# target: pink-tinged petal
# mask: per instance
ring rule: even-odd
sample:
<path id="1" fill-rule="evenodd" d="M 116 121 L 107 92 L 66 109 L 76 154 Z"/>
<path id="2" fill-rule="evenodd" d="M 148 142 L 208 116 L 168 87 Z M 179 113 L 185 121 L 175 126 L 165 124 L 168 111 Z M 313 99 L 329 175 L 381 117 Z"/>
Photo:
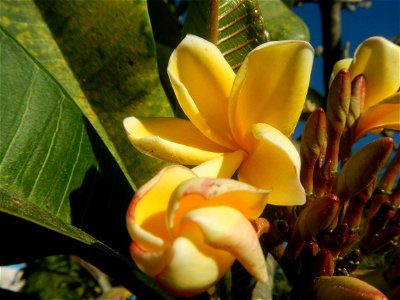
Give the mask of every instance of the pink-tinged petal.
<path id="1" fill-rule="evenodd" d="M 290 140 L 277 129 L 267 124 L 254 124 L 253 129 L 254 137 L 258 140 L 251 153 L 244 161 L 239 169 L 238 176 L 239 180 L 243 181 L 263 189 L 271 189 L 268 200 L 268 204 L 281 205 L 301 205 L 305 203 L 305 192 L 300 182 L 299 176 L 300 166 L 300 157 L 295 147 Z"/>
<path id="2" fill-rule="evenodd" d="M 222 156 L 216 158 L 205 162 L 191 169 L 197 176 L 202 177 L 214 177 L 231 178 L 234 174 L 247 154 L 243 151 L 239 150 L 237 151 L 223 154 Z"/>
<path id="3" fill-rule="evenodd" d="M 158 275 L 168 264 L 171 261 L 173 252 L 170 247 L 163 251 L 157 252 L 148 252 L 140 247 L 136 242 L 132 242 L 130 248 L 130 253 L 132 258 L 141 271 L 152 277 Z"/>
<path id="4" fill-rule="evenodd" d="M 177 238 L 172 246 L 174 255 L 167 266 L 156 278 L 160 285 L 166 290 L 175 295 L 187 297 L 195 295 L 206 290 L 215 284 L 225 273 L 233 263 L 234 257 L 226 251 L 215 249 L 204 243 L 200 230 L 195 226 L 188 226 L 187 234 Z"/>
<path id="5" fill-rule="evenodd" d="M 212 247 L 227 251 L 237 258 L 250 274 L 260 281 L 267 282 L 267 275 L 264 256 L 256 232 L 254 228 L 244 215 L 234 208 L 227 206 L 214 206 L 195 209 L 188 212 L 182 221 L 182 226 L 184 227 L 185 222 L 193 222 L 198 225 L 204 235 L 205 241 Z"/>
<path id="6" fill-rule="evenodd" d="M 228 104 L 229 96 L 235 75 L 229 64 L 215 45 L 201 38 L 191 35 L 187 35 L 174 51 L 171 56 L 168 67 L 168 73 L 174 90 L 181 107 L 185 113 L 192 122 L 202 133 L 215 142 L 229 148 L 234 149 L 234 143 L 232 138 L 229 134 L 230 130 L 228 120 Z"/>
<path id="7" fill-rule="evenodd" d="M 363 113 L 358 121 L 354 136 L 354 140 L 357 140 L 361 137 L 368 132 L 375 131 L 379 129 L 387 129 L 400 130 L 400 93 L 398 93 L 373 106 L 368 109 Z"/>
<path id="8" fill-rule="evenodd" d="M 400 47 L 386 39 L 381 37 L 373 37 L 364 41 L 356 50 L 353 61 L 349 68 L 351 79 L 355 78 L 358 74 L 364 74 L 366 78 L 366 83 L 367 87 L 366 92 L 366 96 L 364 108 L 365 110 L 397 92 L 400 85 Z"/>
<path id="9" fill-rule="evenodd" d="M 190 210 L 202 207 L 217 206 L 228 206 L 233 208 L 240 212 L 247 219 L 253 220 L 260 216 L 264 209 L 267 203 L 269 191 L 259 189 L 245 183 L 230 179 L 216 178 L 201 178 L 195 177 L 184 182 L 176 188 L 171 196 L 168 208 L 167 217 L 167 224 L 173 234 L 177 235 L 180 228 L 180 224 L 182 219 Z"/>
<path id="10" fill-rule="evenodd" d="M 333 71 L 332 71 L 329 83 L 329 87 L 339 71 L 343 69 L 348 70 L 353 60 L 352 58 L 345 58 L 347 59 L 343 59 L 336 62 L 333 68 Z"/>
<path id="11" fill-rule="evenodd" d="M 251 135 L 251 126 L 256 123 L 267 123 L 280 130 L 286 135 L 290 135 L 294 130 L 300 115 L 306 98 L 314 55 L 313 50 L 309 43 L 301 41 L 278 41 L 264 44 L 256 48 L 248 54 L 238 72 L 232 89 L 229 112 L 230 124 L 235 137 L 242 144 L 247 135 Z"/>
<path id="12" fill-rule="evenodd" d="M 175 188 L 185 180 L 195 177 L 195 174 L 185 167 L 179 166 L 169 166 L 160 171 L 157 175 L 139 189 L 129 206 L 127 213 L 126 219 L 128 231 L 132 239 L 144 249 L 148 251 L 161 251 L 169 247 L 172 240 L 166 224 L 166 213 L 170 196 Z"/>
<path id="13" fill-rule="evenodd" d="M 143 118 L 139 119 L 134 117 L 129 117 L 124 120 L 124 126 L 129 139 L 135 148 L 147 155 L 178 164 L 191 165 L 195 165 L 220 156 L 229 150 L 213 142 L 200 133 L 189 121 L 176 118 Z"/>

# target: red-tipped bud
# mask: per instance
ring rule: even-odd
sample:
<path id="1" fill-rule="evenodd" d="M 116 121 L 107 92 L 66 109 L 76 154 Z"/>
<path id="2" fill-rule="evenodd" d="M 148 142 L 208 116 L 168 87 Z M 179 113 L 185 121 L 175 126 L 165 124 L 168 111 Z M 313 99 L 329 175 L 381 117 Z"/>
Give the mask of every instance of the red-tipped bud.
<path id="1" fill-rule="evenodd" d="M 372 142 L 364 147 L 351 157 L 344 165 L 337 179 L 335 188 L 335 192 L 341 200 L 349 199 L 354 196 L 376 180 L 376 177 L 378 173 L 384 165 L 388 158 L 392 150 L 393 144 L 393 140 L 390 138 L 382 138 Z"/>
<path id="2" fill-rule="evenodd" d="M 351 84 L 351 95 L 348 114 L 346 122 L 346 127 L 349 128 L 352 126 L 359 117 L 363 108 L 365 99 L 366 89 L 366 82 L 364 74 L 360 74 L 354 78 Z"/>
<path id="3" fill-rule="evenodd" d="M 325 249 L 321 249 L 316 255 L 313 260 L 313 266 L 312 264 L 314 278 L 315 277 L 326 276 L 332 276 L 334 272 L 335 265 L 334 263 L 334 259 L 332 254 L 329 250 Z"/>
<path id="4" fill-rule="evenodd" d="M 301 168 L 300 177 L 302 184 L 305 189 L 306 193 L 312 193 L 313 189 L 313 179 L 315 166 L 321 167 L 322 162 L 325 155 L 327 139 L 326 122 L 326 118 L 324 110 L 320 108 L 312 113 L 305 124 L 301 141 L 300 155 L 302 164 Z"/>
<path id="5" fill-rule="evenodd" d="M 338 164 L 340 138 L 345 127 L 350 104 L 351 90 L 351 86 L 350 75 L 348 71 L 343 69 L 337 73 L 337 74 L 331 85 L 328 95 L 327 106 L 327 120 L 328 136 L 326 160 L 327 162 L 325 170 L 325 176 L 330 177 L 332 172 L 336 172 Z"/>
<path id="6" fill-rule="evenodd" d="M 332 223 L 337 215 L 338 210 L 340 202 L 337 196 L 333 195 L 329 195 L 318 199 L 308 205 L 300 214 L 298 218 L 298 223 L 300 234 L 303 239 L 309 239 L 316 236 L 319 233 L 330 227 Z"/>
<path id="7" fill-rule="evenodd" d="M 346 121 L 346 127 L 344 131 L 341 139 L 340 150 L 340 158 L 343 164 L 351 156 L 351 152 L 353 141 L 353 133 L 355 124 L 361 113 L 364 104 L 366 87 L 364 74 L 360 74 L 353 79 L 351 87 L 351 96 L 350 100 L 349 109 Z"/>
<path id="8" fill-rule="evenodd" d="M 356 195 L 350 199 L 345 215 L 342 222 L 347 223 L 351 231 L 358 231 L 362 218 L 363 212 L 365 205 L 369 199 L 372 192 L 368 189 L 366 190 L 361 192 Z"/>

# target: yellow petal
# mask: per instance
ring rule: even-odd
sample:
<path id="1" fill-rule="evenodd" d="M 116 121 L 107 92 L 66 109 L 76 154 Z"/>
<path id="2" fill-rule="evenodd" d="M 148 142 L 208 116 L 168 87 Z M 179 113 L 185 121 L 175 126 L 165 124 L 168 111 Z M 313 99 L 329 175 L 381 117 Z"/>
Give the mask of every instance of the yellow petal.
<path id="1" fill-rule="evenodd" d="M 312 48 L 309 43 L 301 41 L 278 41 L 264 44 L 256 48 L 248 54 L 237 74 L 232 90 L 229 115 L 229 120 L 235 137 L 242 143 L 247 135 L 251 134 L 251 126 L 256 123 L 267 123 L 280 130 L 286 135 L 290 135 L 294 130 L 302 110 L 307 93 L 314 54 Z"/>
<path id="2" fill-rule="evenodd" d="M 349 68 L 351 79 L 362 73 L 366 78 L 366 96 L 364 110 L 376 104 L 380 101 L 390 96 L 396 92 L 400 85 L 400 47 L 393 43 L 381 37 L 373 37 L 364 41 L 356 50 L 353 61 Z"/>
<path id="3" fill-rule="evenodd" d="M 261 215 L 267 203 L 268 193 L 271 191 L 259 189 L 245 183 L 230 179 L 216 178 L 200 178 L 196 177 L 185 181 L 175 189 L 170 199 L 167 215 L 167 222 L 171 232 L 177 235 L 179 230 L 181 221 L 187 212 L 193 209 L 210 206 L 228 206 L 234 208 L 239 211 L 248 219 L 254 220 Z"/>
<path id="4" fill-rule="evenodd" d="M 347 59 L 343 59 L 336 62 L 333 68 L 333 71 L 332 71 L 329 83 L 329 87 L 330 86 L 337 74 L 340 70 L 344 69 L 348 70 L 351 64 L 353 59 L 351 58 L 345 58 Z"/>
<path id="5" fill-rule="evenodd" d="M 179 164 L 190 165 L 196 165 L 208 160 L 221 156 L 223 152 L 229 151 L 227 149 L 211 141 L 203 135 L 188 121 L 176 118 L 143 118 L 139 119 L 134 117 L 129 117 L 124 120 L 124 126 L 129 139 L 135 148 L 144 153 L 153 157 Z"/>
<path id="6" fill-rule="evenodd" d="M 165 268 L 172 258 L 172 252 L 171 248 L 167 248 L 166 250 L 158 252 L 148 252 L 144 250 L 135 242 L 132 242 L 130 248 L 130 253 L 132 258 L 135 262 L 139 269 L 148 275 L 153 277 L 159 274 Z"/>
<path id="7" fill-rule="evenodd" d="M 195 126 L 205 135 L 215 142 L 227 147 L 232 148 L 234 144 L 230 134 L 228 119 L 228 101 L 232 85 L 235 75 L 229 64 L 215 45 L 201 38 L 191 35 L 187 35 L 174 51 L 170 59 L 168 67 L 168 72 L 171 82 L 180 105 L 185 113 Z"/>
<path id="8" fill-rule="evenodd" d="M 162 251 L 168 247 L 172 240 L 166 224 L 166 213 L 170 196 L 175 188 L 184 181 L 196 175 L 188 169 L 181 166 L 169 166 L 160 171 L 157 175 L 139 189 L 129 206 L 126 219 L 128 231 L 132 239 L 141 246 L 144 250 L 151 251 Z"/>
<path id="9" fill-rule="evenodd" d="M 203 242 L 201 233 L 195 226 L 191 226 L 192 230 L 189 230 L 185 236 L 179 237 L 175 240 L 172 246 L 173 252 L 173 257 L 166 267 L 156 278 L 160 285 L 172 294 L 187 297 L 192 296 L 206 290 L 215 284 L 225 273 L 234 261 L 234 257 L 227 252 L 222 250 L 214 249 Z"/>
<path id="10" fill-rule="evenodd" d="M 228 178 L 232 177 L 240 165 L 246 155 L 244 151 L 239 150 L 237 151 L 223 154 L 222 156 L 216 158 L 205 162 L 191 169 L 197 176 L 202 177 L 217 177 Z"/>
<path id="11" fill-rule="evenodd" d="M 238 176 L 239 180 L 246 182 L 260 188 L 272 190 L 268 199 L 268 204 L 281 205 L 302 205 L 305 201 L 305 193 L 299 179 L 300 163 L 300 158 L 296 149 L 290 140 L 278 130 L 266 124 L 255 124 L 253 127 L 253 133 L 258 142 L 248 157 L 244 161 L 239 169 Z"/>
<path id="12" fill-rule="evenodd" d="M 373 106 L 368 109 L 363 113 L 358 121 L 356 129 L 354 136 L 354 140 L 357 140 L 365 134 L 372 131 L 385 128 L 388 129 L 400 130 L 400 93 L 398 93 Z"/>
<path id="13" fill-rule="evenodd" d="M 256 232 L 254 228 L 244 215 L 237 210 L 227 206 L 214 206 L 195 209 L 188 212 L 184 218 L 183 222 L 191 221 L 197 224 L 200 228 L 204 235 L 206 243 L 215 248 L 226 250 L 238 259 L 248 272 L 261 282 L 267 282 L 267 275 L 264 256 Z"/>

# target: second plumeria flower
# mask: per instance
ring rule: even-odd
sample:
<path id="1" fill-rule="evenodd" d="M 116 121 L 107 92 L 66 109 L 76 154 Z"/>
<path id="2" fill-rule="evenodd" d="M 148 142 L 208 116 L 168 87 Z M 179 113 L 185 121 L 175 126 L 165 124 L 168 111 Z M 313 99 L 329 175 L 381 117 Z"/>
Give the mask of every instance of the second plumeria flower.
<path id="1" fill-rule="evenodd" d="M 305 202 L 304 190 L 299 180 L 300 161 L 299 154 L 289 138 L 293 132 L 300 116 L 308 88 L 313 59 L 313 50 L 309 43 L 301 41 L 283 41 L 266 43 L 256 48 L 248 54 L 236 75 L 233 70 L 215 45 L 199 37 L 188 35 L 173 52 L 168 65 L 168 73 L 178 101 L 189 120 L 174 118 L 141 118 L 131 117 L 124 120 L 124 125 L 131 143 L 140 151 L 154 157 L 175 163 L 187 165 L 196 165 L 193 171 L 200 176 L 213 177 L 230 177 L 237 171 L 238 180 L 254 185 L 259 188 L 272 189 L 269 199 L 269 204 L 290 205 L 299 205 Z"/>
<path id="2" fill-rule="evenodd" d="M 257 237 L 257 233 L 251 222 L 257 220 L 267 204 L 268 192 L 234 180 L 221 178 L 200 178 L 189 169 L 182 166 L 169 166 L 160 171 L 157 175 L 139 189 L 132 200 L 127 213 L 127 229 L 133 241 L 130 248 L 131 256 L 142 271 L 155 279 L 166 290 L 175 295 L 184 296 L 191 296 L 206 290 L 215 284 L 227 272 L 236 258 L 259 282 L 266 282 L 267 274 L 263 252 Z"/>
<path id="3" fill-rule="evenodd" d="M 400 83 L 400 47 L 392 42 L 382 37 L 372 37 L 367 39 L 357 47 L 353 58 L 344 59 L 337 62 L 333 69 L 332 79 L 343 68 L 348 70 L 352 80 L 363 80 L 359 88 L 364 89 L 362 97 L 352 97 L 352 101 L 360 102 L 349 104 L 356 106 L 350 108 L 351 112 L 354 116 L 358 120 L 354 129 L 353 140 L 355 141 L 367 133 L 373 131 L 378 132 L 384 128 L 398 130 L 400 129 L 400 95 L 399 91 Z M 361 74 L 363 79 L 358 78 Z"/>

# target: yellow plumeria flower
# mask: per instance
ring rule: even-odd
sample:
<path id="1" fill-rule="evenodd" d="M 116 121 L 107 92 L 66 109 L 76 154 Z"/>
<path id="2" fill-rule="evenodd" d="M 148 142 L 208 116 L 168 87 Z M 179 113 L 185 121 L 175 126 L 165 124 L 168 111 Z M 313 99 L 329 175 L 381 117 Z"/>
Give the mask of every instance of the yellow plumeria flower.
<path id="1" fill-rule="evenodd" d="M 174 118 L 141 118 L 131 117 L 124 120 L 125 129 L 132 144 L 140 151 L 157 158 L 185 165 L 199 165 L 192 170 L 197 174 L 206 177 L 230 177 L 237 171 L 238 180 L 254 185 L 259 188 L 272 189 L 268 203 L 280 205 L 299 205 L 304 203 L 305 199 L 304 191 L 299 180 L 300 159 L 297 151 L 288 137 L 292 134 L 298 121 L 305 99 L 308 87 L 313 58 L 313 48 L 305 41 L 289 41 L 269 42 L 258 47 L 249 53 L 236 75 L 215 45 L 199 37 L 188 35 L 173 52 L 168 65 L 168 73 L 179 103 L 189 120 Z"/>
<path id="2" fill-rule="evenodd" d="M 345 59 L 335 63 L 332 79 L 340 69 L 344 68 L 348 70 L 352 79 L 361 74 L 365 75 L 366 87 L 365 100 L 361 107 L 361 114 L 354 132 L 354 140 L 356 140 L 368 132 L 379 130 L 384 128 L 400 130 L 400 93 L 398 93 L 400 85 L 400 47 L 382 37 L 372 37 L 360 44 L 356 50 L 353 59 Z"/>
<path id="3" fill-rule="evenodd" d="M 133 241 L 130 248 L 131 256 L 142 271 L 157 280 L 162 288 L 177 296 L 191 296 L 206 290 L 215 284 L 226 272 L 237 258 L 250 273 L 261 282 L 266 282 L 267 276 L 264 256 L 255 229 L 249 220 L 253 220 L 260 216 L 267 203 L 268 192 L 234 180 L 218 178 L 200 178 L 189 169 L 182 166 L 171 166 L 166 168 L 138 190 L 129 206 L 127 214 L 127 227 Z"/>

